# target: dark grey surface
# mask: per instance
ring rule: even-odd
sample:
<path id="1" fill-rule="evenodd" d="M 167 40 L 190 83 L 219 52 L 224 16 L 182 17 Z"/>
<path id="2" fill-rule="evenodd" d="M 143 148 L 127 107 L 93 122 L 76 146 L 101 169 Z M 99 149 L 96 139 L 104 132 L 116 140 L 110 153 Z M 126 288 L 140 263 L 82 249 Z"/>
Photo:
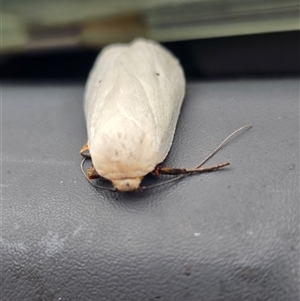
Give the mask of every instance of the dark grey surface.
<path id="1" fill-rule="evenodd" d="M 230 167 L 221 171 L 190 177 L 171 185 L 139 193 L 126 194 L 95 190 L 81 175 L 79 150 L 86 139 L 86 134 L 82 106 L 83 85 L 2 85 L 2 169 L 1 290 L 1 300 L 101 300 L 212 300 L 298 300 L 299 294 L 299 79 L 278 79 L 274 80 L 245 80 L 189 83 L 172 149 L 166 163 L 171 166 L 193 167 L 234 130 L 245 124 L 252 124 L 253 128 L 232 139 L 209 163 L 231 162 Z"/>

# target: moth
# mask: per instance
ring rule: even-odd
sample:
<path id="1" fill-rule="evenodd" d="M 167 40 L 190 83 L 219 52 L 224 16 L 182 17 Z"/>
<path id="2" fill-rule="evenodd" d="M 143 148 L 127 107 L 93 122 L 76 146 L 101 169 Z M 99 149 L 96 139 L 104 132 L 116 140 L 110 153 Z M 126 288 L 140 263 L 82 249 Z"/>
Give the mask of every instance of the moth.
<path id="1" fill-rule="evenodd" d="M 91 158 L 92 164 L 88 169 L 86 177 L 90 179 L 101 177 L 111 181 L 115 191 L 131 191 L 139 189 L 142 180 L 148 173 L 180 175 L 210 171 L 222 168 L 230 163 L 225 163 L 205 168 L 201 167 L 213 154 L 203 163 L 193 169 L 183 169 L 163 167 L 159 166 L 165 159 L 171 147 L 185 92 L 186 83 L 183 70 L 178 60 L 163 46 L 153 41 L 140 38 L 128 44 L 116 44 L 105 46 L 97 58 L 87 80 L 84 96 L 84 110 L 87 128 L 88 140 L 80 152 L 84 158 L 82 165 L 86 158 Z"/>

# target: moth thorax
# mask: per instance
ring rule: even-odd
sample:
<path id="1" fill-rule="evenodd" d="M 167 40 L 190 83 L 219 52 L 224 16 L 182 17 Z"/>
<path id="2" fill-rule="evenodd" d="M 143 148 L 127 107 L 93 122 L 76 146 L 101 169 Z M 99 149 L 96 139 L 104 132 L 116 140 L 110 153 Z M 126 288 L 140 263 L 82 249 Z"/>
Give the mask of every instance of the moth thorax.
<path id="1" fill-rule="evenodd" d="M 124 179 L 112 180 L 112 183 L 114 187 L 115 188 L 119 191 L 133 191 L 138 189 L 140 185 L 142 178 L 138 177 L 139 178 L 130 178 Z"/>

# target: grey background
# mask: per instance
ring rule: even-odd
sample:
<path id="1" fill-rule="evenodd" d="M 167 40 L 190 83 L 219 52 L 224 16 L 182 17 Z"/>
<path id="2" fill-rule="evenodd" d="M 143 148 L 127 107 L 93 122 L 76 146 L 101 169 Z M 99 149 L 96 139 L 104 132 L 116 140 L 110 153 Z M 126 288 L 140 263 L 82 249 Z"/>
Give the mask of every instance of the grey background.
<path id="1" fill-rule="evenodd" d="M 82 106 L 83 84 L 2 84 L 2 112 L 1 251 L 1 300 L 222 300 L 299 300 L 299 78 L 281 79 L 206 81 L 189 83 L 173 145 L 165 165 L 176 167 L 193 167 L 205 157 L 231 132 L 246 124 L 253 124 L 252 128 L 232 139 L 208 164 L 230 161 L 231 165 L 223 170 L 186 178 L 176 183 L 140 193 L 117 193 L 95 190 L 81 174 L 79 150 L 86 140 L 86 132 Z"/>

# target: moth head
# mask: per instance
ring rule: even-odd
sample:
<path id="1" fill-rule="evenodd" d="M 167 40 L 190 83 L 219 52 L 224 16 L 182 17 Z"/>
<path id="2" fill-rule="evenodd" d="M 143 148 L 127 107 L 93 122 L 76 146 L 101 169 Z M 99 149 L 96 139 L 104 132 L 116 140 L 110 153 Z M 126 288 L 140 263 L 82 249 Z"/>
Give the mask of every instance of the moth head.
<path id="1" fill-rule="evenodd" d="M 130 178 L 124 179 L 112 180 L 112 183 L 115 189 L 116 189 L 119 191 L 133 191 L 138 189 L 140 185 L 142 178 L 138 177 L 139 178 Z"/>

